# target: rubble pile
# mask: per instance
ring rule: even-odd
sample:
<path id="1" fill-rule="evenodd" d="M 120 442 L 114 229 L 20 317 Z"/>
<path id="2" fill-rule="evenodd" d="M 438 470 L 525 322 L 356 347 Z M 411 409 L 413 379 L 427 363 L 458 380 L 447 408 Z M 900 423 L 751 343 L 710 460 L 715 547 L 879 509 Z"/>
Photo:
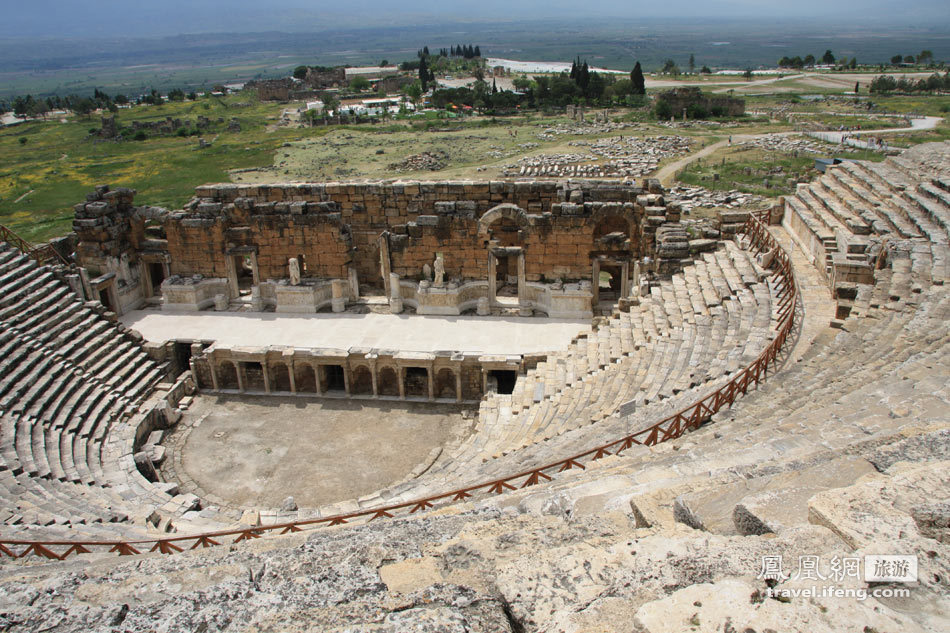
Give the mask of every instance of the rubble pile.
<path id="1" fill-rule="evenodd" d="M 662 136 L 645 138 L 616 136 L 589 141 L 572 141 L 570 146 L 588 149 L 591 154 L 556 154 L 527 157 L 515 164 L 505 166 L 503 176 L 621 178 L 635 178 L 644 176 L 655 171 L 662 159 L 683 155 L 689 151 L 691 142 L 689 138 L 677 136 Z M 596 164 L 590 164 L 595 161 L 603 161 Z"/>
<path id="2" fill-rule="evenodd" d="M 694 208 L 711 208 L 715 207 L 738 208 L 757 208 L 765 205 L 767 199 L 761 196 L 741 192 L 736 190 L 724 191 L 716 191 L 694 186 L 675 186 L 668 190 L 665 197 L 669 201 L 676 201 L 681 205 L 683 212 L 687 214 Z"/>
<path id="3" fill-rule="evenodd" d="M 545 128 L 543 131 L 538 133 L 538 137 L 543 140 L 554 140 L 557 136 L 568 135 L 589 135 L 604 134 L 626 129 L 634 129 L 639 127 L 639 124 L 633 123 L 609 122 L 569 122 Z"/>
<path id="4" fill-rule="evenodd" d="M 428 151 L 406 157 L 404 160 L 390 164 L 388 167 L 395 171 L 437 171 L 445 168 L 447 164 L 449 156 L 445 151 L 435 150 L 437 151 Z"/>
<path id="5" fill-rule="evenodd" d="M 793 155 L 804 153 L 826 155 L 831 151 L 836 153 L 857 151 L 853 148 L 834 146 L 801 137 L 792 137 L 776 135 L 766 135 L 743 141 L 736 144 L 741 147 L 753 148 Z"/>

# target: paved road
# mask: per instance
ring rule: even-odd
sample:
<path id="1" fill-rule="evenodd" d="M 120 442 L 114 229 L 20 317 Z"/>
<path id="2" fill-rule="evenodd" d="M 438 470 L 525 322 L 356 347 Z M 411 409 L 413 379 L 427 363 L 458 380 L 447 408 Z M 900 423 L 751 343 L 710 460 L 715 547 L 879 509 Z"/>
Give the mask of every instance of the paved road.
<path id="1" fill-rule="evenodd" d="M 808 132 L 809 136 L 833 143 L 842 143 L 845 137 L 850 137 L 896 133 L 911 132 L 934 129 L 943 119 L 939 117 L 928 116 L 910 119 L 911 127 L 872 130 L 838 131 Z M 869 147 L 869 142 L 849 139 L 848 144 L 853 146 L 867 148 Z"/>

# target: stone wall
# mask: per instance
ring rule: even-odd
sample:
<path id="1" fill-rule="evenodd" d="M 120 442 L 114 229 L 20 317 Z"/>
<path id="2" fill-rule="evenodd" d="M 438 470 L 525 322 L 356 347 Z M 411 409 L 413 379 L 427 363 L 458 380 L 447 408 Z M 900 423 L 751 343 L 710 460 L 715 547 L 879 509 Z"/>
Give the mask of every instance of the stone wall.
<path id="1" fill-rule="evenodd" d="M 497 262 L 499 279 L 520 273 L 515 267 L 523 263 L 524 282 L 590 281 L 594 258 L 628 261 L 645 257 L 672 258 L 674 267 L 685 254 L 668 246 L 657 250 L 656 229 L 679 223 L 679 205 L 666 205 L 659 184 L 649 180 L 641 186 L 613 181 L 565 180 L 561 181 L 474 181 L 233 185 L 220 184 L 197 187 L 195 197 L 180 211 L 133 205 L 134 190 L 100 188 L 75 210 L 79 265 L 117 274 L 120 287 L 137 288 L 145 262 L 165 261 L 167 275 L 230 279 L 232 296 L 237 292 L 236 268 L 251 265 L 255 284 L 288 278 L 288 260 L 297 258 L 302 277 L 315 280 L 345 279 L 378 288 L 387 287 L 389 272 L 408 280 L 422 280 L 424 268 L 442 254 L 446 283 L 489 279 L 490 260 Z M 139 293 L 141 298 L 152 296 L 147 288 Z"/>
<path id="2" fill-rule="evenodd" d="M 293 78 L 288 78 L 265 80 L 258 80 L 246 83 L 245 89 L 252 89 L 257 91 L 259 99 L 263 101 L 269 100 L 284 101 L 289 101 L 291 92 L 296 87 Z"/>
<path id="3" fill-rule="evenodd" d="M 332 68 L 310 67 L 303 81 L 308 86 L 314 89 L 337 88 L 347 85 L 345 68 L 341 66 Z"/>
<path id="4" fill-rule="evenodd" d="M 591 253 L 620 251 L 634 257 L 654 254 L 654 228 L 664 222 L 680 220 L 676 207 L 667 209 L 660 194 L 646 192 L 642 187 L 594 181 L 528 182 L 454 182 L 341 183 L 278 185 L 213 185 L 198 187 L 195 198 L 186 205 L 186 213 L 174 215 L 168 228 L 170 250 L 176 273 L 220 274 L 208 258 L 212 250 L 222 259 L 219 228 L 224 231 L 226 246 L 244 245 L 257 247 L 261 278 L 285 277 L 288 258 L 304 255 L 309 276 L 329 278 L 345 276 L 346 266 L 354 266 L 361 280 L 380 281 L 380 236 L 390 252 L 391 270 L 403 277 L 419 278 L 426 263 L 431 265 L 437 253 L 444 254 L 446 279 L 477 279 L 486 277 L 488 243 L 508 231 L 512 245 L 524 248 L 526 276 L 529 281 L 588 278 Z M 617 243 L 599 243 L 607 224 L 625 234 Z M 185 230 L 196 223 L 205 227 L 212 239 Z M 489 210 L 502 207 L 506 210 L 487 217 Z M 237 237 L 236 226 L 246 227 Z"/>

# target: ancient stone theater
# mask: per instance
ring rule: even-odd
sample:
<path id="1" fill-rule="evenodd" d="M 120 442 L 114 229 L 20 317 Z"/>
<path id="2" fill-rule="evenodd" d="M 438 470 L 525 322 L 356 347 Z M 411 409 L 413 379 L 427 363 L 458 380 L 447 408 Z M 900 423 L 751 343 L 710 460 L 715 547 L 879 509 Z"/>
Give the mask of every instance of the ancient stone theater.
<path id="1" fill-rule="evenodd" d="M 720 212 L 714 230 L 696 231 L 656 180 L 401 181 L 200 186 L 182 210 L 147 206 L 148 192 L 100 186 L 75 206 L 74 234 L 38 248 L 5 231 L 0 249 L 0 572 L 0 621 L 4 630 L 731 631 L 806 630 L 946 631 L 950 550 L 948 419 L 950 142 L 923 144 L 880 162 L 843 161 L 768 210 Z M 865 599 L 794 593 L 819 578 Z M 909 567 L 867 567 L 884 554 L 914 563 Z"/>

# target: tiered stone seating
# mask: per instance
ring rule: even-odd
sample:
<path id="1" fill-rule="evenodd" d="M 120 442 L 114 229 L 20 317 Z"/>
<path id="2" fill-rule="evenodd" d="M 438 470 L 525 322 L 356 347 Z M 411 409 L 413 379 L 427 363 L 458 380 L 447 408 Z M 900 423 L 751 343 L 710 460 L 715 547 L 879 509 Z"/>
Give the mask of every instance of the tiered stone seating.
<path id="1" fill-rule="evenodd" d="M 114 459 L 104 464 L 104 448 L 110 429 L 129 415 L 163 376 L 163 369 L 148 358 L 137 343 L 102 316 L 98 304 L 82 304 L 47 266 L 41 266 L 0 242 L 0 448 L 0 494 L 4 499 L 4 512 L 0 520 L 8 525 L 67 526 L 125 521 L 131 512 L 141 512 L 136 497 L 115 486 L 128 480 Z"/>
<path id="2" fill-rule="evenodd" d="M 918 302 L 895 301 L 875 306 L 867 300 L 864 312 L 854 311 L 841 330 L 827 330 L 814 342 L 802 360 L 784 369 L 781 379 L 766 381 L 758 390 L 715 416 L 712 423 L 672 444 L 648 449 L 641 447 L 590 464 L 583 474 L 568 475 L 503 503 L 535 508 L 541 501 L 557 498 L 563 509 L 632 508 L 641 523 L 666 527 L 677 521 L 720 534 L 749 534 L 750 525 L 780 533 L 808 524 L 808 501 L 820 491 L 851 485 L 857 478 L 902 460 L 946 459 L 947 412 L 950 403 L 946 377 L 950 371 L 950 297 L 940 286 L 932 286 Z M 876 288 L 890 285 L 889 271 L 879 271 Z M 886 447 L 909 444 L 917 449 L 895 451 Z"/>
<path id="3" fill-rule="evenodd" d="M 775 306 L 765 273 L 747 252 L 730 242 L 690 265 L 670 280 L 661 282 L 627 312 L 618 312 L 589 336 L 577 339 L 565 351 L 552 356 L 519 379 L 512 395 L 492 394 L 482 400 L 476 432 L 456 450 L 444 455 L 424 476 L 359 500 L 363 506 L 408 499 L 521 470 L 531 464 L 544 463 L 628 431 L 634 426 L 646 426 L 692 402 L 724 382 L 758 356 L 772 338 Z"/>
<path id="4" fill-rule="evenodd" d="M 947 154 L 946 143 L 935 143 L 917 147 L 883 162 L 846 161 L 831 168 L 815 183 L 800 186 L 795 196 L 786 198 L 786 224 L 815 258 L 822 259 L 830 277 L 833 253 L 844 253 L 852 261 L 875 255 L 870 245 L 886 238 L 888 248 L 908 255 L 919 282 L 943 284 L 948 278 L 948 244 L 950 240 L 950 204 L 946 176 L 939 171 L 940 157 Z"/>

